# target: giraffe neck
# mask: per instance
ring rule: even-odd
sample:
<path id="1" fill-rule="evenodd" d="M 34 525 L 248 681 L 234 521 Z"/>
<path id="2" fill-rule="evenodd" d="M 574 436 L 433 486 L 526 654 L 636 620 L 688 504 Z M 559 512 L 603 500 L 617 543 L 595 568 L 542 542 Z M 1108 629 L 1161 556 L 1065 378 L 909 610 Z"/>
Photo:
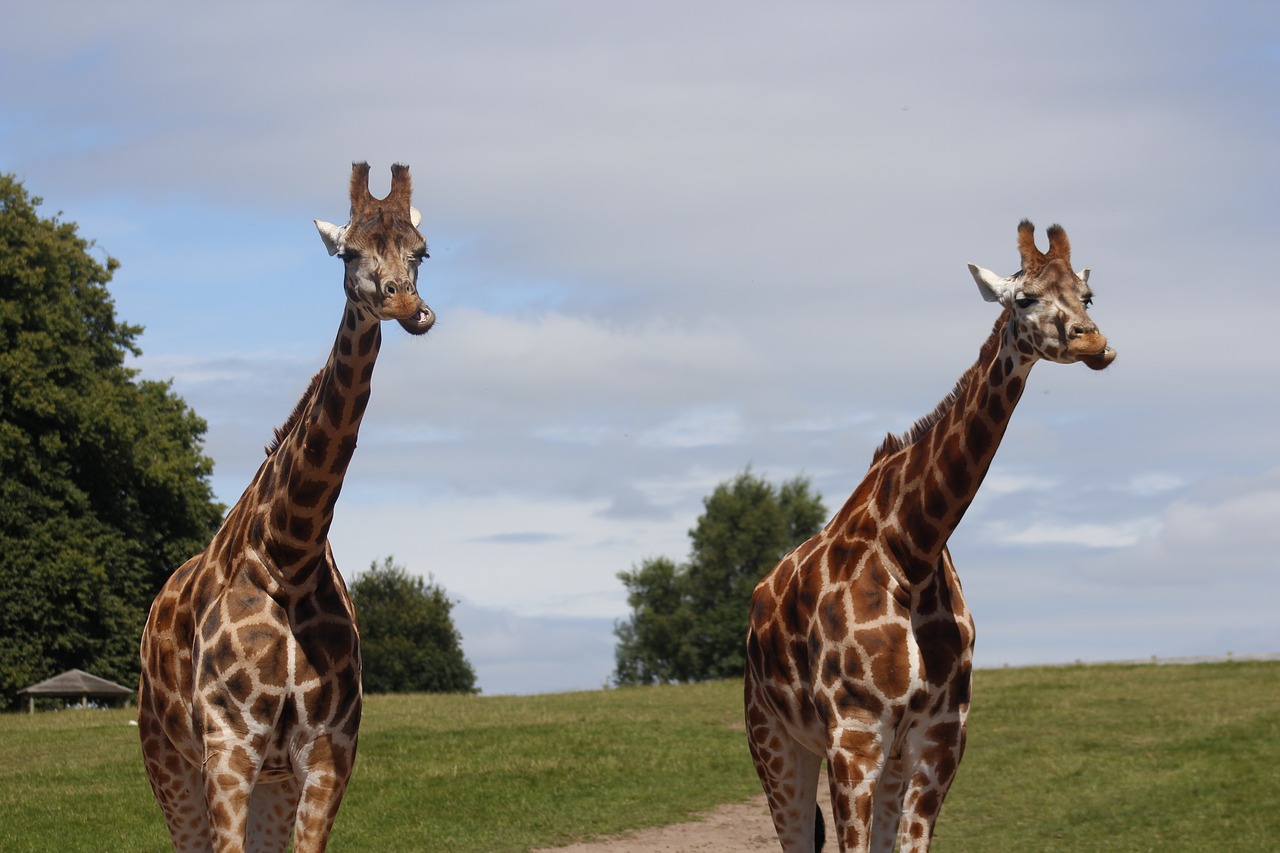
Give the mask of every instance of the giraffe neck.
<path id="1" fill-rule="evenodd" d="M 260 491 L 260 507 L 266 510 L 264 540 L 286 582 L 305 583 L 324 554 L 335 507 L 357 440 L 357 436 L 370 394 L 372 373 L 381 344 L 380 321 L 354 303 L 348 301 L 329 360 L 316 376 L 287 423 L 277 433 L 276 444 L 254 483 Z"/>
<path id="2" fill-rule="evenodd" d="M 951 395 L 904 439 L 887 441 L 878 456 L 883 469 L 881 487 L 898 496 L 887 524 L 887 537 L 911 583 L 918 582 L 931 575 L 952 532 L 956 529 L 987 474 L 1035 360 L 1019 350 L 1016 328 L 1010 323 L 1008 310 L 997 321 L 975 364 L 962 376 Z"/>

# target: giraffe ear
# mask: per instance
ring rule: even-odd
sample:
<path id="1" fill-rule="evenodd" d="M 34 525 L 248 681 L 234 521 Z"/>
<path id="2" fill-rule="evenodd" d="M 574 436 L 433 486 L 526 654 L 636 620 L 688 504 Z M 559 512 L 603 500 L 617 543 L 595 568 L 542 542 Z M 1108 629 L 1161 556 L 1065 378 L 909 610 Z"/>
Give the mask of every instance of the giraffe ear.
<path id="1" fill-rule="evenodd" d="M 420 212 L 416 207 L 410 206 L 410 217 L 411 223 L 414 228 L 418 228 L 420 226 L 422 219 Z"/>
<path id="2" fill-rule="evenodd" d="M 1090 272 L 1090 268 L 1086 268 L 1079 272 L 1078 275 L 1084 283 L 1088 282 Z"/>
<path id="3" fill-rule="evenodd" d="M 1006 306 L 1011 303 L 1013 294 L 1009 279 L 971 263 L 968 267 L 985 301 L 992 302 L 998 302 Z"/>
<path id="4" fill-rule="evenodd" d="M 318 220 L 314 220 L 316 226 L 329 254 L 332 256 L 338 253 L 343 235 L 345 234 L 346 226 L 338 226 L 328 222 Z"/>

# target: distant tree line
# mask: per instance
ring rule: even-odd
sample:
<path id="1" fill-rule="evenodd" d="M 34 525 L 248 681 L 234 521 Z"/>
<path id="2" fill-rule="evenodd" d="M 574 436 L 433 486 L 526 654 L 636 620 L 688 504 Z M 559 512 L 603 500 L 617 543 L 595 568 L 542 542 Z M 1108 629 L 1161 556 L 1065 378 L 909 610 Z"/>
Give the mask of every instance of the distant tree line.
<path id="1" fill-rule="evenodd" d="M 688 559 L 679 565 L 667 557 L 646 558 L 639 566 L 618 575 L 627 590 L 631 616 L 615 625 L 616 638 L 614 684 L 633 685 L 742 677 L 750 597 L 755 585 L 788 551 L 818 532 L 828 513 L 806 477 L 796 477 L 775 487 L 747 469 L 728 482 L 722 483 L 704 501 L 704 511 L 689 534 L 691 545 Z"/>

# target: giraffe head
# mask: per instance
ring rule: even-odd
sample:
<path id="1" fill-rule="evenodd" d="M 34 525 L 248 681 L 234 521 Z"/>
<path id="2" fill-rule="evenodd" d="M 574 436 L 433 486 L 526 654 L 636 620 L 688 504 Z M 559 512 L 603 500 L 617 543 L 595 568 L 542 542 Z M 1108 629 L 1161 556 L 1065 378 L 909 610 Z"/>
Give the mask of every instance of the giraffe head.
<path id="1" fill-rule="evenodd" d="M 985 300 L 1001 303 L 1010 313 L 1010 329 L 1017 337 L 1017 347 L 1028 360 L 1044 359 L 1060 363 L 1082 362 L 1094 370 L 1105 369 L 1117 356 L 1086 311 L 1093 300 L 1088 283 L 1089 269 L 1076 273 L 1070 264 L 1070 246 L 1065 230 L 1056 224 L 1048 228 L 1049 250 L 1042 253 L 1035 244 L 1032 222 L 1023 219 L 1018 228 L 1018 243 L 1022 266 L 1020 271 L 1006 278 L 971 263 L 969 268 Z"/>
<path id="2" fill-rule="evenodd" d="M 428 256 L 425 239 L 418 229 L 421 219 L 419 211 L 409 204 L 412 189 L 408 166 L 393 164 L 391 190 L 384 200 L 374 199 L 369 190 L 369 165 L 362 162 L 353 164 L 350 186 L 350 222 L 341 226 L 318 220 L 315 224 L 330 255 L 338 255 L 345 264 L 344 286 L 349 301 L 366 309 L 381 320 L 395 319 L 411 334 L 424 334 L 434 323 L 435 315 L 417 294 L 418 266 Z"/>

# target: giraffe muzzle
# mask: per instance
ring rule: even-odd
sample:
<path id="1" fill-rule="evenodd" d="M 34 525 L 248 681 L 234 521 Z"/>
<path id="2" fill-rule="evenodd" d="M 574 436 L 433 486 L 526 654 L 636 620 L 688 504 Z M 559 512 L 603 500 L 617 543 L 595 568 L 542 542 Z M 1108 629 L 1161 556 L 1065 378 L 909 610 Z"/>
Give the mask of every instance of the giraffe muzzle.
<path id="1" fill-rule="evenodd" d="M 1115 360 L 1116 352 L 1107 343 L 1105 336 L 1097 332 L 1078 336 L 1070 342 L 1069 351 L 1076 356 L 1078 361 L 1083 363 L 1092 370 L 1103 370 Z"/>
<path id="2" fill-rule="evenodd" d="M 415 335 L 425 334 L 434 324 L 436 318 L 434 312 L 423 302 L 419 298 L 417 311 L 413 316 L 405 318 L 397 318 L 401 326 L 408 332 Z"/>
<path id="3" fill-rule="evenodd" d="M 436 321 L 434 313 L 421 298 L 412 282 L 403 281 L 384 285 L 383 290 L 384 297 L 382 307 L 384 319 L 396 319 L 406 331 L 416 335 L 426 333 Z"/>

